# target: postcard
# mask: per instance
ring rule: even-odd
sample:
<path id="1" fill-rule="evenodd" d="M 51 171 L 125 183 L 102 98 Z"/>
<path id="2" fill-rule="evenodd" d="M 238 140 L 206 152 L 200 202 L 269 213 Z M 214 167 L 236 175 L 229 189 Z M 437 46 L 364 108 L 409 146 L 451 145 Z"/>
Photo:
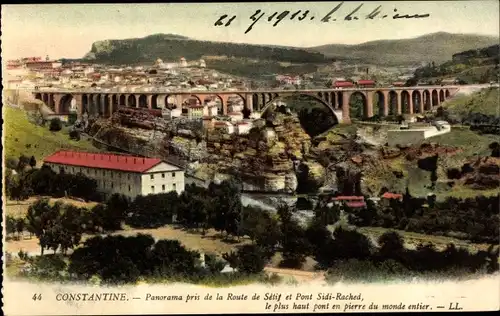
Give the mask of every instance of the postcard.
<path id="1" fill-rule="evenodd" d="M 2 108 L 3 312 L 7 315 L 56 315 L 385 312 L 493 311 L 500 309 L 499 235 L 500 205 L 499 1 L 394 1 L 376 2 L 319 2 L 84 4 L 45 4 L 1 5 Z"/>

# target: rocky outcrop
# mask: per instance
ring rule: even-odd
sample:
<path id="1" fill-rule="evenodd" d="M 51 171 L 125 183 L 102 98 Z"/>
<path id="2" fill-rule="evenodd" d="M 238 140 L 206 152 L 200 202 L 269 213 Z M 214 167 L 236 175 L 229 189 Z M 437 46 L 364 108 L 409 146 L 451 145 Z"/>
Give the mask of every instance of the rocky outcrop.
<path id="1" fill-rule="evenodd" d="M 307 154 L 310 147 L 310 137 L 303 130 L 297 117 L 292 115 L 279 114 L 268 120 L 261 119 L 254 122 L 254 127 L 248 135 L 229 135 L 215 131 L 208 134 L 206 142 L 208 156 L 201 163 L 212 163 L 221 173 L 230 174 L 241 178 L 245 190 L 294 192 L 297 186 L 297 178 L 294 172 L 293 161 L 299 161 Z"/>
<path id="2" fill-rule="evenodd" d="M 204 131 L 200 122 L 183 119 L 166 120 L 147 113 L 138 115 L 126 113 L 114 113 L 111 126 L 100 120 L 94 124 L 90 133 L 103 142 L 132 153 L 149 156 L 173 157 L 189 163 L 189 172 L 199 178 L 212 181 L 221 181 L 228 178 L 240 179 L 245 190 L 294 192 L 298 184 L 294 163 L 302 161 L 309 152 L 311 145 L 310 137 L 304 132 L 297 117 L 293 115 L 279 114 L 268 120 L 260 119 L 254 122 L 254 127 L 248 135 L 230 135 L 217 131 Z M 322 183 L 325 171 L 318 163 L 307 162 L 310 166 L 311 177 Z"/>

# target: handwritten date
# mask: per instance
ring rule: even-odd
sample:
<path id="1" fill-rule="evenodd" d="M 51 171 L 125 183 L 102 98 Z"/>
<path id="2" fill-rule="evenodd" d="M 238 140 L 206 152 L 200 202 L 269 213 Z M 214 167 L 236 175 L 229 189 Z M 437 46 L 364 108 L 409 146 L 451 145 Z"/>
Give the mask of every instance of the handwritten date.
<path id="1" fill-rule="evenodd" d="M 388 14 L 382 14 L 381 7 L 381 4 L 369 13 L 363 16 L 362 17 L 360 11 L 364 5 L 363 3 L 359 5 L 342 18 L 338 11 L 343 7 L 344 2 L 341 2 L 330 11 L 323 16 L 320 20 L 321 23 L 335 22 L 338 18 L 344 21 L 353 21 L 363 19 L 370 20 L 392 18 L 393 20 L 400 19 L 409 19 L 428 18 L 431 14 L 410 14 L 400 15 L 397 9 L 393 10 L 395 14 L 390 17 Z M 251 21 L 245 32 L 245 34 L 249 33 L 253 28 L 257 22 L 261 20 L 270 22 L 274 28 L 286 18 L 293 21 L 294 20 L 300 21 L 307 20 L 311 21 L 315 19 L 315 15 L 308 10 L 298 10 L 294 12 L 287 10 L 282 11 L 281 13 L 277 12 L 265 17 L 266 13 L 259 9 L 249 17 Z M 237 18 L 236 14 L 230 17 L 228 14 L 224 14 L 215 22 L 214 26 L 229 26 Z"/>

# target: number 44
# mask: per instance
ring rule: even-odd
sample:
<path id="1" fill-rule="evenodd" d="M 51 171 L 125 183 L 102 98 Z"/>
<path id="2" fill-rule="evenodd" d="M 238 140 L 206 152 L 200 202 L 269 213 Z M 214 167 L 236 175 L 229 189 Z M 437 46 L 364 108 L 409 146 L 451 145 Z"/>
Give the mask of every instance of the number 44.
<path id="1" fill-rule="evenodd" d="M 41 294 L 34 294 L 32 298 L 34 301 L 39 300 L 43 299 L 42 298 Z"/>

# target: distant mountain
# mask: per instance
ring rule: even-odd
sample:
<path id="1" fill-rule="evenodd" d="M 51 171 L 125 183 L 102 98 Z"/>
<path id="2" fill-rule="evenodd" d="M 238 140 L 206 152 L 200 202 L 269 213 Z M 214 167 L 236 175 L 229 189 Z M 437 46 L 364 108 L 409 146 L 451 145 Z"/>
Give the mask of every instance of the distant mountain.
<path id="1" fill-rule="evenodd" d="M 319 52 L 314 52 L 299 48 L 229 43 L 222 42 L 200 41 L 177 35 L 169 34 L 156 34 L 142 38 L 138 38 L 118 40 L 108 40 L 95 42 L 92 46 L 90 52 L 85 55 L 83 59 L 98 62 L 113 64 L 133 64 L 145 62 L 152 62 L 158 58 L 166 60 L 176 60 L 183 57 L 189 60 L 194 60 L 202 58 L 204 56 L 222 56 L 242 58 L 256 58 L 265 60 L 278 61 L 297 63 L 322 63 L 332 61 Z"/>
<path id="2" fill-rule="evenodd" d="M 417 64 L 421 62 L 435 62 L 437 65 L 451 59 L 452 55 L 458 52 L 475 49 L 492 45 L 499 43 L 499 37 L 469 34 L 452 34 L 443 32 L 439 32 L 410 39 L 388 40 L 378 40 L 355 45 L 332 44 L 308 48 L 311 51 L 317 51 L 329 57 L 347 60 L 358 60 L 364 63 L 372 63 L 378 65 L 392 66 L 397 65 L 410 65 Z"/>

